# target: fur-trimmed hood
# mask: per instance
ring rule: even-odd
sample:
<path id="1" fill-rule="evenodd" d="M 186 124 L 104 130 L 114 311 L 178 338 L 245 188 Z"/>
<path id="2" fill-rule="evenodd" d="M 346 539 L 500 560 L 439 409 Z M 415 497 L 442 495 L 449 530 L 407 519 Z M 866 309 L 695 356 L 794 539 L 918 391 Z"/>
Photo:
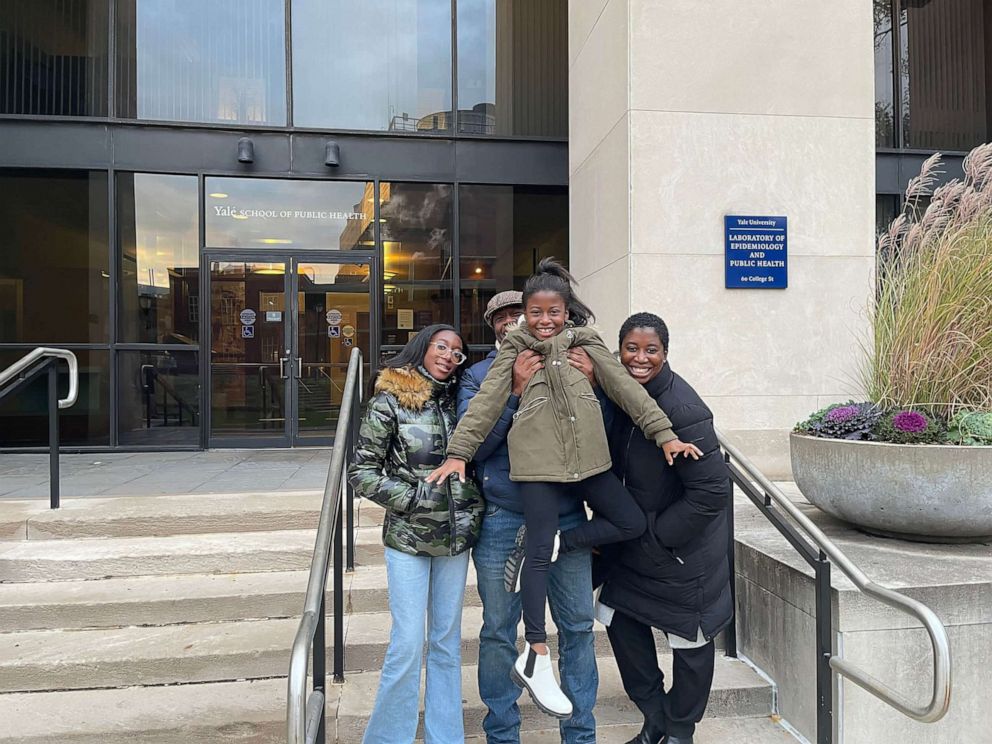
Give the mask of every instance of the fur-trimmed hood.
<path id="1" fill-rule="evenodd" d="M 395 368 L 385 367 L 379 373 L 375 383 L 375 392 L 383 392 L 393 395 L 402 407 L 411 411 L 422 411 L 432 397 L 442 394 L 452 386 L 452 381 L 439 381 L 412 367 Z"/>

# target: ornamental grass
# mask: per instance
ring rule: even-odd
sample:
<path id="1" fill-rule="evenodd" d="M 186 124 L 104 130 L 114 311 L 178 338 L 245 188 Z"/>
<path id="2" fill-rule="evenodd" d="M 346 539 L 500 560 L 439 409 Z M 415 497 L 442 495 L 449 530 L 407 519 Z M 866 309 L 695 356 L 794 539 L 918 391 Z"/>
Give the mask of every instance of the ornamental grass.
<path id="1" fill-rule="evenodd" d="M 868 344 L 861 380 L 870 400 L 882 408 L 915 407 L 947 420 L 961 410 L 992 411 L 992 143 L 975 148 L 964 160 L 964 176 L 933 189 L 941 162 L 939 153 L 929 158 L 907 189 L 904 209 L 878 241 L 878 290 L 870 310 L 873 334 Z"/>

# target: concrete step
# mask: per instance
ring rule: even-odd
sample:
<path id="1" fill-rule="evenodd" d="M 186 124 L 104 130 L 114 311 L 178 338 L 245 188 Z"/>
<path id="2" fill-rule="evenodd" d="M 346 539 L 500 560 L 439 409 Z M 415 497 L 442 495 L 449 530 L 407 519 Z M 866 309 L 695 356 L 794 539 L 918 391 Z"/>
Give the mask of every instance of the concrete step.
<path id="1" fill-rule="evenodd" d="M 727 744 L 733 742 L 743 742 L 747 744 L 795 744 L 799 740 L 789 733 L 774 716 L 758 717 L 706 718 L 697 726 L 693 739 L 696 744 Z M 640 732 L 641 724 L 597 725 L 597 744 L 624 744 L 634 738 Z M 534 731 L 528 731 L 526 735 L 526 744 L 561 744 L 561 735 L 558 727 Z M 465 738 L 466 744 L 485 744 L 486 736 L 481 734 Z"/>
<path id="2" fill-rule="evenodd" d="M 199 534 L 217 532 L 268 531 L 316 528 L 323 492 L 315 491 L 245 493 L 117 497 L 107 498 L 65 499 L 60 509 L 50 510 L 46 500 L 0 502 L 0 536 L 10 539 L 55 539 L 89 537 L 124 537 Z"/>
<path id="3" fill-rule="evenodd" d="M 158 537 L 131 537 L 69 540 L 28 540 L 0 542 L 0 576 L 4 582 L 63 581 L 127 576 L 223 573 L 244 573 L 309 569 L 316 531 L 298 529 L 264 532 L 220 533 Z M 384 561 L 379 527 L 356 527 L 356 562 L 364 564 L 380 564 Z"/>
<path id="4" fill-rule="evenodd" d="M 135 744 L 215 744 L 219 742 L 248 742 L 263 744 L 285 741 L 285 678 L 156 687 L 28 693 L 0 695 L 0 705 L 6 713 L 0 737 L 1 744 Z M 703 743 L 734 740 L 772 744 L 789 741 L 767 718 L 771 711 L 772 688 L 741 662 L 718 656 L 711 699 L 700 734 L 711 730 L 723 732 L 728 738 L 697 739 Z M 328 740 L 348 744 L 359 742 L 372 707 L 379 678 L 378 672 L 347 674 L 345 684 L 328 688 Z M 598 723 L 606 731 L 619 724 L 631 725 L 635 734 L 641 715 L 625 696 L 613 660 L 600 659 L 600 687 L 596 711 Z M 479 736 L 485 711 L 477 692 L 477 666 L 463 667 L 463 702 L 467 736 Z M 554 722 L 536 709 L 525 694 L 520 698 L 526 741 L 540 741 L 529 732 L 547 732 Z M 709 722 L 724 717 L 732 717 L 723 728 Z M 670 659 L 662 655 L 663 668 L 670 669 Z M 606 742 L 623 740 L 609 737 Z M 733 732 L 747 735 L 732 737 Z"/>
<path id="5" fill-rule="evenodd" d="M 159 626 L 10 632 L 0 634 L 0 693 L 60 689 L 104 688 L 131 685 L 152 685 L 264 678 L 286 673 L 289 652 L 299 622 L 297 617 L 288 618 Z M 381 669 L 389 639 L 390 614 L 381 613 L 355 613 L 344 617 L 345 669 L 351 671 Z M 481 607 L 467 607 L 462 614 L 462 662 L 473 663 L 478 659 L 478 636 L 482 621 Z M 594 630 L 597 656 L 610 656 L 609 643 L 604 628 L 597 623 Z M 549 645 L 556 650 L 557 640 L 553 624 L 549 623 Z M 659 648 L 666 648 L 666 642 L 658 635 Z M 328 627 L 328 642 L 334 636 Z"/>
<path id="6" fill-rule="evenodd" d="M 109 628 L 128 626 L 156 626 L 176 624 L 295 617 L 301 613 L 308 576 L 307 570 L 231 574 L 194 574 L 113 578 L 94 580 L 0 584 L 0 629 L 6 632 L 52 629 Z M 366 565 L 344 575 L 346 612 L 388 612 L 388 595 L 385 565 Z M 479 602 L 474 568 L 470 562 L 465 598 L 465 606 L 477 606 Z M 328 577 L 328 607 L 333 599 L 332 580 Z"/>

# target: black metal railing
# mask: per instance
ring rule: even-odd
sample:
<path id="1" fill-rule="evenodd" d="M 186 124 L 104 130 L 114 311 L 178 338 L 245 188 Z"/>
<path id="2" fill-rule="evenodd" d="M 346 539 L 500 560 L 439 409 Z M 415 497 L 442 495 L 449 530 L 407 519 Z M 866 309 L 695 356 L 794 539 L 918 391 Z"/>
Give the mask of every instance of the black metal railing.
<path id="1" fill-rule="evenodd" d="M 813 569 L 815 586 L 816 718 L 816 744 L 833 744 L 833 671 L 849 679 L 887 704 L 914 720 L 931 723 L 941 719 L 949 709 L 951 690 L 951 657 L 946 630 L 933 611 L 921 602 L 874 583 L 797 507 L 733 445 L 722 434 L 718 435 L 733 482 L 740 490 Z M 929 635 L 933 652 L 933 685 L 929 703 L 920 705 L 833 653 L 832 639 L 833 633 L 831 570 L 833 564 L 849 578 L 858 590 L 889 606 L 909 614 L 921 622 Z M 731 585 L 736 609 L 735 545 L 733 496 L 729 508 L 731 537 L 729 546 Z M 727 656 L 737 656 L 736 621 L 726 631 Z"/>
<path id="2" fill-rule="evenodd" d="M 357 348 L 351 352 L 323 498 L 302 618 L 292 648 L 288 680 L 287 717 L 287 741 L 291 744 L 323 744 L 326 740 L 326 664 L 325 597 L 328 570 L 333 573 L 333 679 L 336 684 L 344 681 L 343 596 L 343 572 L 354 568 L 354 493 L 347 481 L 346 471 L 353 452 L 360 416 L 362 381 L 362 355 Z M 342 565 L 343 531 L 347 536 L 346 565 Z M 308 669 L 312 675 L 312 691 L 307 695 Z"/>
<path id="3" fill-rule="evenodd" d="M 60 505 L 60 473 L 59 422 L 58 413 L 60 409 L 67 408 L 75 404 L 78 394 L 78 362 L 73 352 L 67 350 L 44 347 L 38 347 L 4 370 L 0 372 L 0 399 L 11 395 L 42 375 L 47 374 L 48 389 L 47 393 L 50 483 L 50 508 L 57 509 Z M 57 364 L 59 359 L 65 360 L 68 366 L 69 383 L 67 396 L 63 399 L 58 399 L 58 375 Z"/>
<path id="4" fill-rule="evenodd" d="M 155 409 L 159 406 L 162 419 L 162 426 L 169 427 L 169 398 L 176 402 L 177 426 L 183 426 L 183 410 L 187 411 L 190 418 L 191 425 L 196 426 L 198 422 L 198 413 L 195 407 L 185 400 L 162 375 L 154 365 L 146 364 L 141 366 L 142 390 L 144 395 L 146 427 L 150 429 L 156 413 Z M 161 399 L 156 398 L 157 389 L 162 391 Z"/>

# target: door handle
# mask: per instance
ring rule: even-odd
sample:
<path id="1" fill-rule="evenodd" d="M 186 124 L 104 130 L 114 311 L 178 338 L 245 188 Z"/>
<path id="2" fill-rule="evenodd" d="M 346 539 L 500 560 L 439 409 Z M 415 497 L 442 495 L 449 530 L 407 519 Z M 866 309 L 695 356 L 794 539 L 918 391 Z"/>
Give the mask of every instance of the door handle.
<path id="1" fill-rule="evenodd" d="M 285 371 L 285 363 L 290 360 L 288 356 L 286 357 L 279 357 L 279 374 L 281 379 L 289 379 Z"/>
<path id="2" fill-rule="evenodd" d="M 302 360 L 301 356 L 296 358 L 297 364 L 297 379 L 302 379 Z"/>

